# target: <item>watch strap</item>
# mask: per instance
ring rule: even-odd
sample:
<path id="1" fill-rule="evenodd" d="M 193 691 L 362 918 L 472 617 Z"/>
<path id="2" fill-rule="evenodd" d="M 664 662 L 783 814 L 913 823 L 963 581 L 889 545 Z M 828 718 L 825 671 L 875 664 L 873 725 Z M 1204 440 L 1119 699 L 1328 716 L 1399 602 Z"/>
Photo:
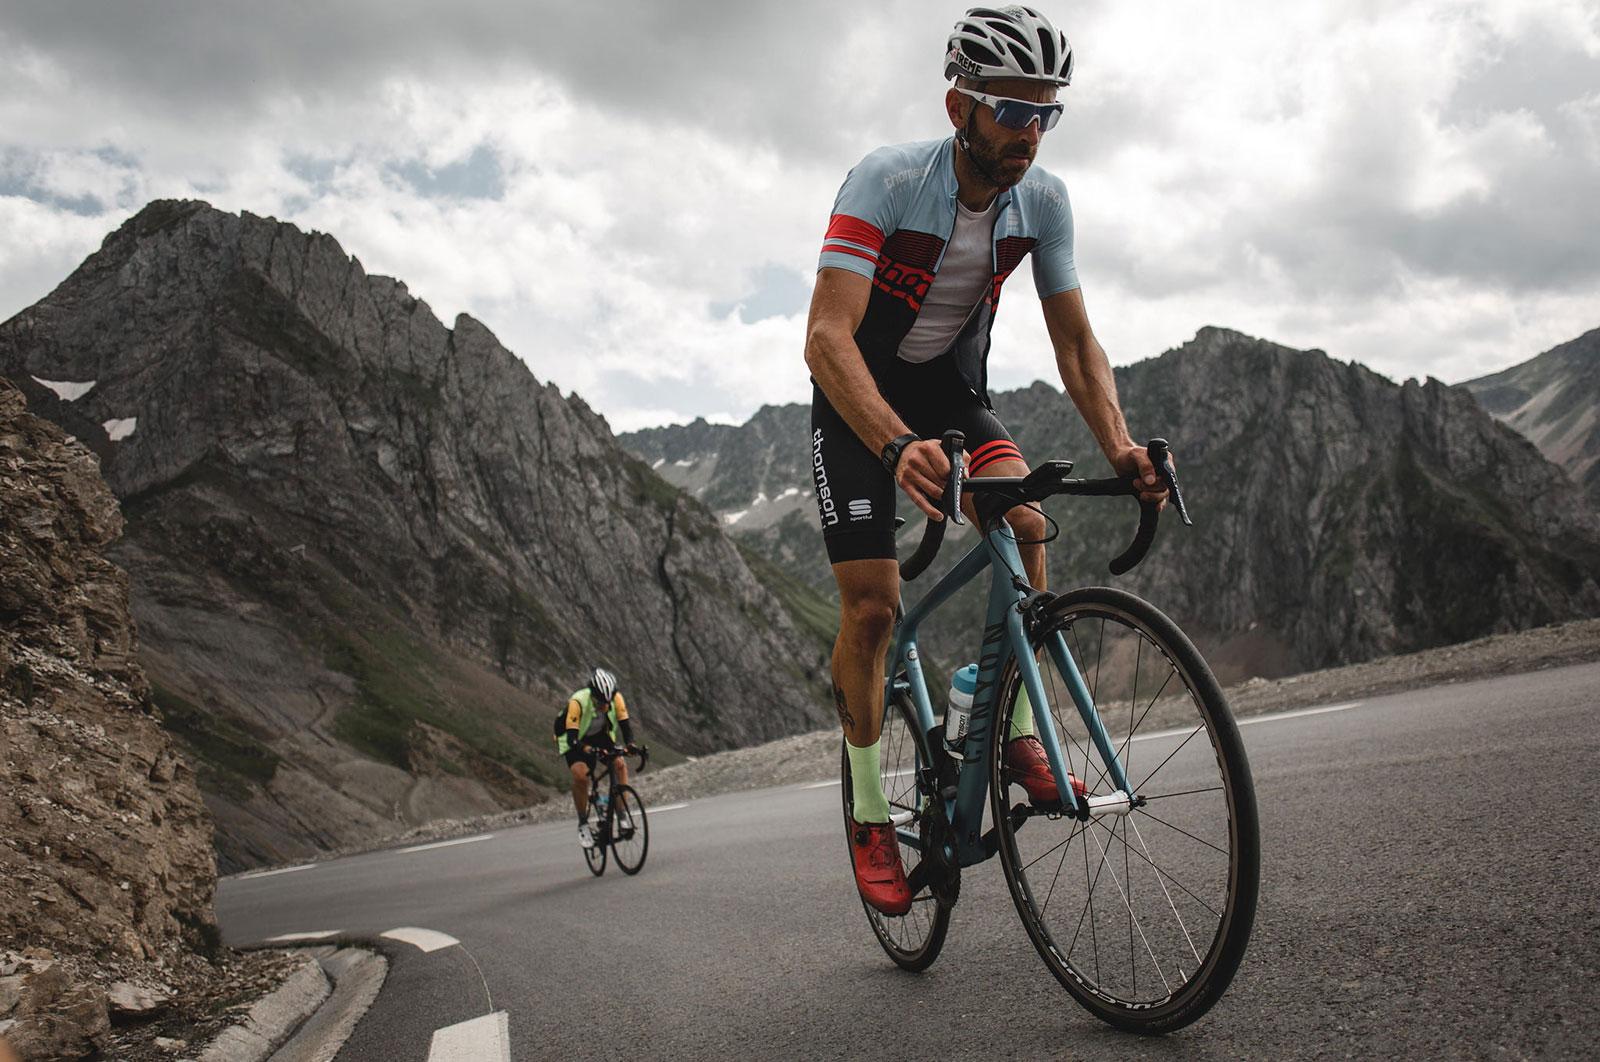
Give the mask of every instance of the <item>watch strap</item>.
<path id="1" fill-rule="evenodd" d="M 905 433 L 893 439 L 885 445 L 880 455 L 884 467 L 893 475 L 904 450 L 909 444 L 920 441 L 920 436 L 913 433 Z"/>

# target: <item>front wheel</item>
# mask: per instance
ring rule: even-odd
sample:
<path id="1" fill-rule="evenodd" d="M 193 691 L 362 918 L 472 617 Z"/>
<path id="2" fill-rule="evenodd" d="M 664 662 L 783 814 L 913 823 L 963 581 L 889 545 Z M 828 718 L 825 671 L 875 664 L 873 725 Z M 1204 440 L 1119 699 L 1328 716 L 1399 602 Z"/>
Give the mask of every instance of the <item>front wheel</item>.
<path id="1" fill-rule="evenodd" d="M 920 847 L 927 847 L 934 829 L 918 784 L 918 771 L 929 754 L 919 736 L 914 712 L 908 704 L 887 704 L 880 739 L 880 782 L 901 839 L 900 854 L 908 874 L 922 857 L 919 847 L 906 843 L 907 835 L 919 838 Z M 900 916 L 885 915 L 861 900 L 871 928 L 884 951 L 899 967 L 916 972 L 928 968 L 937 958 L 946 937 L 950 915 L 950 901 L 937 895 L 930 885 L 914 895 L 909 912 Z M 841 778 L 847 853 L 852 825 L 852 782 L 849 755 L 841 741 Z"/>
<path id="2" fill-rule="evenodd" d="M 1049 710 L 1067 766 L 1092 795 L 1112 795 L 1116 790 L 1049 650 L 1059 636 L 1077 667 L 1138 801 L 1131 811 L 1083 818 L 1035 806 L 1004 765 L 1003 742 L 995 742 L 991 764 L 991 810 L 998 829 L 1003 869 L 1017 910 L 1036 949 L 1052 973 L 1085 1008 L 1115 1027 L 1140 1033 L 1164 1033 L 1183 1027 L 1206 1013 L 1227 988 L 1245 953 L 1255 913 L 1259 875 L 1257 810 L 1247 755 L 1221 689 L 1197 649 L 1170 619 L 1139 597 L 1111 588 L 1091 587 L 1058 598 L 1033 639 Z M 1014 660 L 1000 678 L 999 733 L 1012 735 L 1011 718 L 1033 720 Z"/>
<path id="3" fill-rule="evenodd" d="M 594 876 L 602 876 L 606 868 L 607 858 L 607 847 L 604 837 L 604 824 L 602 820 L 594 831 L 595 836 L 593 846 L 583 850 L 585 859 L 590 870 Z"/>
<path id="4" fill-rule="evenodd" d="M 645 808 L 636 791 L 629 785 L 617 785 L 611 803 L 611 831 L 613 855 L 616 863 L 627 875 L 637 874 L 644 864 L 648 851 L 648 829 Z"/>

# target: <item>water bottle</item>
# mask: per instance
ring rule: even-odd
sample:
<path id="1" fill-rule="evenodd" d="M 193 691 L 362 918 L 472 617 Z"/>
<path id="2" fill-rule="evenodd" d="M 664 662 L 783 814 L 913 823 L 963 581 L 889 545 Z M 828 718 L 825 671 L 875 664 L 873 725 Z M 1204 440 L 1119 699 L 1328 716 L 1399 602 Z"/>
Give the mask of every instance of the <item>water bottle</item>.
<path id="1" fill-rule="evenodd" d="M 977 664 L 970 664 L 955 672 L 952 679 L 944 725 L 946 749 L 950 754 L 957 757 L 961 755 L 969 724 L 971 708 L 977 683 L 978 669 Z"/>
<path id="2" fill-rule="evenodd" d="M 597 794 L 596 805 L 599 813 L 603 818 L 609 805 L 609 793 L 603 790 Z"/>

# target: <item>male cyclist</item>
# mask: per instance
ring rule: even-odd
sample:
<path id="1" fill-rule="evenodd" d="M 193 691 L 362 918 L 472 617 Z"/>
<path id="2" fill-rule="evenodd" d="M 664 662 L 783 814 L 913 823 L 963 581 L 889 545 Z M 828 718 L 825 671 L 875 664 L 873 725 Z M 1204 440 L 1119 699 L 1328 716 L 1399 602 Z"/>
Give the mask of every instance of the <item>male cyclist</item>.
<path id="1" fill-rule="evenodd" d="M 879 776 L 884 660 L 900 594 L 893 528 L 896 486 L 933 520 L 951 467 L 937 440 L 951 427 L 964 432 L 971 476 L 1020 476 L 1029 471 L 1020 451 L 989 405 L 986 363 L 993 317 L 1004 280 L 1028 255 L 1062 383 L 1115 470 L 1138 479 L 1142 496 L 1157 500 L 1165 495 L 1144 449 L 1133 442 L 1122 415 L 1108 359 L 1089 326 L 1074 264 L 1072 219 L 1064 183 L 1032 164 L 1042 137 L 1063 114 L 1057 91 L 1070 83 L 1074 59 L 1067 37 L 1031 7 L 973 8 L 958 21 L 947 43 L 945 111 L 955 131 L 948 139 L 880 147 L 850 171 L 837 197 L 821 253 L 808 324 L 805 358 L 814 380 L 812 439 L 815 484 L 824 539 L 841 598 L 840 627 L 832 658 L 833 692 L 852 768 L 853 861 L 858 888 L 869 905 L 891 916 L 907 912 L 911 898 Z M 1040 802 L 1056 799 L 1053 778 L 1025 711 L 1003 749 L 1008 774 Z M 1045 587 L 1044 522 L 1037 510 L 1019 507 L 1008 513 L 1032 584 Z"/>
<path id="2" fill-rule="evenodd" d="M 631 750 L 633 746 L 633 732 L 626 705 L 614 674 L 603 668 L 595 668 L 591 674 L 587 686 L 573 693 L 567 705 L 564 730 L 557 740 L 558 751 L 563 754 L 572 776 L 572 793 L 579 821 L 578 834 L 580 844 L 584 849 L 592 848 L 595 842 L 588 821 L 588 794 L 590 777 L 598 762 L 598 750 L 612 747 L 620 740 Z M 628 783 L 627 763 L 619 758 L 614 765 L 619 783 Z"/>

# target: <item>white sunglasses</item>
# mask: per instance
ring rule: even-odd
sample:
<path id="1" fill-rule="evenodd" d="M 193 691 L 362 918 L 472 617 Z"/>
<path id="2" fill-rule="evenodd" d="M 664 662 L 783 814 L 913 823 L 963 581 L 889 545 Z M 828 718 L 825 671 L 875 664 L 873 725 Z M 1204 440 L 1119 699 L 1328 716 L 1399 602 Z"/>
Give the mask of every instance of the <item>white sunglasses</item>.
<path id="1" fill-rule="evenodd" d="M 1060 102 L 1039 103 L 1011 98 L 992 96 L 962 88 L 956 87 L 956 91 L 990 107 L 994 113 L 997 123 L 1009 129 L 1020 130 L 1037 120 L 1041 133 L 1052 129 L 1058 122 L 1064 110 L 1064 104 Z"/>

